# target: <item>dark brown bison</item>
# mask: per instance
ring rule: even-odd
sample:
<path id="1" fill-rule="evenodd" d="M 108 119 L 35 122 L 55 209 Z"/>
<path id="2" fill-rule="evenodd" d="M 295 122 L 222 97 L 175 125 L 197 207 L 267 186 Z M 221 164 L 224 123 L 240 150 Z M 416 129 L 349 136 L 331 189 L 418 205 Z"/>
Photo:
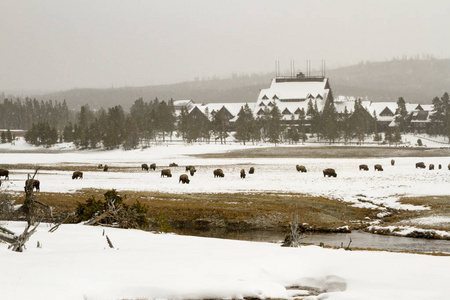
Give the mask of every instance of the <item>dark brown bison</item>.
<path id="1" fill-rule="evenodd" d="M 306 172 L 307 172 L 307 170 L 305 166 L 301 165 L 296 165 L 296 170 L 299 172 L 303 172 L 301 173 Z"/>
<path id="2" fill-rule="evenodd" d="M 148 171 L 149 169 L 148 165 L 144 163 L 144 164 L 141 165 L 141 170 L 143 170 Z"/>
<path id="3" fill-rule="evenodd" d="M 154 170 L 155 172 L 156 168 L 156 163 L 152 163 L 150 166 L 150 169 Z"/>
<path id="4" fill-rule="evenodd" d="M 423 163 L 425 162 L 419 162 L 417 163 L 416 164 L 416 168 L 426 168 L 425 164 Z"/>
<path id="5" fill-rule="evenodd" d="M 174 163 L 170 163 L 169 166 L 170 167 L 178 167 L 178 164 Z"/>
<path id="6" fill-rule="evenodd" d="M 37 190 L 35 191 L 40 191 L 40 181 L 36 179 L 27 179 L 25 182 L 25 188 L 24 186 L 25 192 L 27 191 L 27 187 L 32 189 L 34 188 Z"/>
<path id="7" fill-rule="evenodd" d="M 380 164 L 375 164 L 374 166 L 374 170 L 377 171 L 383 171 L 382 165 Z"/>
<path id="8" fill-rule="evenodd" d="M 109 168 L 108 165 L 104 165 L 103 170 L 104 172 L 108 171 Z"/>
<path id="9" fill-rule="evenodd" d="M 101 165 L 100 163 L 98 166 L 98 169 L 102 169 L 103 167 L 102 163 Z"/>
<path id="10" fill-rule="evenodd" d="M 161 170 L 161 177 L 172 177 L 171 170 L 169 169 L 165 169 Z"/>
<path id="11" fill-rule="evenodd" d="M 434 164 L 429 164 L 429 170 L 434 170 Z"/>
<path id="12" fill-rule="evenodd" d="M 393 159 L 391 159 L 391 166 L 394 166 L 395 164 L 395 160 Z"/>
<path id="13" fill-rule="evenodd" d="M 448 170 L 450 170 L 450 163 L 448 166 Z"/>
<path id="14" fill-rule="evenodd" d="M 179 179 L 179 183 L 182 182 L 183 184 L 187 183 L 185 184 L 189 184 L 190 181 L 187 174 L 183 174 L 181 175 L 180 175 Z"/>
<path id="15" fill-rule="evenodd" d="M 214 175 L 214 177 L 224 177 L 224 174 L 222 169 L 217 169 L 213 171 Z"/>
<path id="16" fill-rule="evenodd" d="M 4 175 L 5 179 L 9 179 L 9 171 L 5 169 L 0 169 L 0 177 L 3 177 Z"/>
<path id="17" fill-rule="evenodd" d="M 359 164 L 359 170 L 362 171 L 360 170 L 369 171 L 369 169 L 367 165 L 365 164 L 361 164 L 360 166 Z"/>
<path id="18" fill-rule="evenodd" d="M 442 165 L 440 163 L 438 166 L 438 169 L 442 169 Z"/>
<path id="19" fill-rule="evenodd" d="M 74 173 L 73 171 L 72 179 L 83 179 L 83 172 L 79 171 L 75 171 Z"/>
<path id="20" fill-rule="evenodd" d="M 195 166 L 189 165 L 185 167 L 186 172 L 187 171 L 190 171 L 191 168 L 194 168 L 195 170 Z"/>
<path id="21" fill-rule="evenodd" d="M 189 170 L 191 176 L 195 176 L 194 175 L 196 171 L 195 167 L 192 166 Z"/>
<path id="22" fill-rule="evenodd" d="M 250 167 L 249 172 L 249 174 L 254 174 L 254 170 L 255 171 L 254 167 Z"/>
<path id="23" fill-rule="evenodd" d="M 324 169 L 323 172 L 324 177 L 327 176 L 329 177 L 334 176 L 332 177 L 337 177 L 337 175 L 334 169 L 330 168 L 326 168 L 328 169 Z"/>
<path id="24" fill-rule="evenodd" d="M 246 176 L 245 170 L 243 169 L 241 169 L 240 174 L 240 178 L 245 178 Z"/>

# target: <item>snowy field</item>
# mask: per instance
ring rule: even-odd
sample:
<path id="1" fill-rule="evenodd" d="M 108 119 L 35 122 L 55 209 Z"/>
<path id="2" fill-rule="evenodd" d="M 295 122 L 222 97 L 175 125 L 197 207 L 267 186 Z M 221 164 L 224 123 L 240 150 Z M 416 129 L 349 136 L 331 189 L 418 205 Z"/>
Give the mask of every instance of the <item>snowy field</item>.
<path id="1" fill-rule="evenodd" d="M 401 205 L 395 201 L 401 196 L 427 196 L 450 195 L 450 171 L 447 166 L 450 162 L 450 157 L 398 157 L 357 159 L 259 158 L 217 158 L 211 159 L 194 157 L 193 154 L 224 152 L 243 148 L 243 145 L 188 145 L 179 144 L 166 146 L 156 146 L 141 150 L 123 151 L 119 150 L 109 151 L 63 151 L 56 153 L 0 153 L 0 166 L 6 164 L 20 164 L 65 167 L 71 171 L 40 170 L 36 178 L 41 181 L 41 191 L 68 193 L 87 188 L 106 189 L 114 188 L 120 191 L 156 191 L 176 193 L 197 193 L 264 192 L 301 193 L 319 196 L 350 202 L 359 207 L 417 209 L 425 209 L 408 205 Z M 22 191 L 27 174 L 32 173 L 33 169 L 15 169 L 10 171 L 10 180 L 5 182 L 0 189 L 11 191 Z M 85 171 L 83 180 L 71 180 L 72 172 L 83 166 L 92 168 L 101 163 L 110 166 L 108 173 L 101 170 Z M 185 173 L 185 165 L 195 165 L 197 170 L 189 185 L 179 184 L 179 176 Z M 180 166 L 171 168 L 173 178 L 161 178 L 160 170 L 169 166 L 174 161 Z M 140 167 L 142 163 L 157 163 L 157 171 L 143 172 Z M 435 166 L 435 170 L 415 169 L 415 163 L 422 160 L 427 166 L 432 162 Z M 335 168 L 338 177 L 324 177 L 322 171 L 326 168 Z M 213 170 L 217 168 L 222 168 L 225 174 L 225 178 L 214 178 Z M 308 173 L 298 173 L 295 168 L 297 164 L 306 166 Z M 359 164 L 367 164 L 370 171 L 358 171 Z M 384 172 L 374 171 L 374 164 L 382 164 Z M 244 179 L 240 178 L 239 173 L 241 169 L 245 169 L 248 176 Z M 247 170 L 252 166 L 256 168 L 255 174 L 249 175 Z M 261 146 L 246 146 L 257 153 Z M 395 166 L 390 165 L 391 158 L 396 160 Z M 442 169 L 438 169 L 438 164 L 442 164 Z"/>
<path id="2" fill-rule="evenodd" d="M 351 300 L 397 300 L 428 299 L 439 300 L 450 299 L 448 284 L 450 277 L 450 258 L 446 257 L 384 252 L 352 251 L 325 249 L 315 246 L 306 246 L 299 248 L 284 248 L 276 244 L 180 236 L 169 234 L 155 234 L 141 231 L 106 228 L 105 232 L 111 240 L 115 248 L 109 248 L 101 227 L 79 225 L 62 225 L 55 233 L 49 233 L 48 225 L 41 225 L 37 233 L 32 236 L 24 253 L 15 253 L 8 250 L 5 244 L 0 244 L 0 264 L 2 268 L 0 275 L 0 298 L 9 300 L 94 299 L 174 299 L 265 298 Z M 1 226 L 6 226 L 19 233 L 23 231 L 24 224 L 17 222 L 2 222 Z M 36 248 L 37 240 L 42 244 L 42 248 Z M 314 288 L 319 290 L 315 293 L 310 291 Z"/>
<path id="3" fill-rule="evenodd" d="M 150 233 L 136 230 L 105 229 L 115 248 L 109 249 L 102 228 L 80 225 L 63 225 L 54 233 L 49 233 L 47 224 L 41 224 L 37 233 L 32 236 L 24 253 L 12 253 L 5 244 L 0 244 L 0 299 L 159 299 L 264 298 L 353 300 L 392 299 L 449 299 L 450 257 L 383 252 L 331 250 L 313 246 L 297 248 L 282 248 L 279 244 L 237 241 Z M 41 182 L 41 191 L 66 193 L 88 188 L 146 191 L 163 191 L 175 193 L 234 192 L 260 192 L 303 193 L 325 196 L 354 203 L 359 206 L 427 209 L 398 204 L 396 200 L 403 195 L 450 195 L 450 172 L 447 168 L 450 157 L 396 158 L 395 166 L 390 165 L 390 158 L 350 159 L 287 159 L 281 158 L 259 159 L 202 159 L 190 155 L 195 154 L 231 151 L 244 147 L 239 145 L 173 145 L 152 147 L 144 150 L 122 151 L 89 151 L 71 152 L 71 145 L 58 145 L 62 150 L 56 153 L 0 153 L 0 165 L 23 164 L 60 167 L 95 166 L 100 163 L 110 165 L 110 171 L 84 171 L 84 180 L 71 180 L 72 171 L 40 170 L 37 177 Z M 3 180 L 0 192 L 23 191 L 24 181 L 32 169 L 11 169 L 10 180 Z M 195 165 L 198 170 L 188 186 L 178 183 L 179 175 L 185 173 L 184 165 Z M 173 178 L 160 178 L 160 170 L 174 161 L 181 167 L 172 168 Z M 443 165 L 443 170 L 414 169 L 417 161 Z M 20 235 L 25 225 L 19 222 L 0 222 Z M 238 177 L 241 168 L 247 169 L 253 165 L 257 171 L 243 180 Z M 323 178 L 322 170 L 328 167 L 336 168 L 337 178 Z M 157 172 L 143 172 L 139 165 L 154 163 L 158 165 Z M 225 178 L 214 178 L 212 170 L 219 167 L 224 170 Z M 295 169 L 296 164 L 306 165 L 309 173 L 298 173 Z M 370 172 L 358 171 L 358 164 L 369 164 Z M 383 164 L 384 172 L 375 172 L 372 166 L 377 163 Z M 417 224 L 433 222 L 432 218 L 411 220 Z M 436 216 L 434 222 L 448 223 L 448 218 Z M 16 144 L 18 148 L 26 150 L 28 146 Z M 37 240 L 42 244 L 42 248 L 36 248 Z M 258 152 L 260 146 L 252 148 Z"/>

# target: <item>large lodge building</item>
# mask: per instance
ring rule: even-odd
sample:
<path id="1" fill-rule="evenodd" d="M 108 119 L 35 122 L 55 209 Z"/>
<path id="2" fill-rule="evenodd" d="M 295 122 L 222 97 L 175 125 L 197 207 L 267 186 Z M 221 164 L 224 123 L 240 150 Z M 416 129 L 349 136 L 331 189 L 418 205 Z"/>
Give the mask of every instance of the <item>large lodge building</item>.
<path id="1" fill-rule="evenodd" d="M 256 102 L 224 103 L 197 104 L 190 100 L 178 100 L 174 101 L 175 110 L 178 114 L 183 106 L 191 114 L 197 114 L 201 113 L 210 119 L 213 112 L 219 112 L 225 114 L 229 122 L 230 131 L 234 130 L 234 122 L 237 120 L 240 109 L 247 104 L 253 112 L 255 118 L 264 114 L 265 110 L 270 109 L 276 105 L 282 114 L 282 120 L 286 125 L 293 120 L 297 120 L 302 111 L 306 113 L 308 109 L 308 104 L 311 100 L 318 110 L 322 111 L 327 101 L 333 101 L 338 114 L 343 114 L 346 108 L 349 113 L 353 111 L 356 98 L 339 96 L 334 99 L 329 79 L 323 76 L 305 76 L 302 72 L 294 76 L 284 77 L 277 77 L 272 80 L 269 88 L 261 90 Z M 376 115 L 378 124 L 378 130 L 383 131 L 390 127 L 395 127 L 395 116 L 397 108 L 397 102 L 373 102 L 363 98 L 362 105 L 372 116 Z M 414 104 L 406 103 L 406 108 L 410 118 L 410 131 L 416 133 L 427 133 L 430 121 L 430 116 L 432 112 L 432 105 Z M 308 124 L 308 115 L 305 120 L 307 126 Z"/>

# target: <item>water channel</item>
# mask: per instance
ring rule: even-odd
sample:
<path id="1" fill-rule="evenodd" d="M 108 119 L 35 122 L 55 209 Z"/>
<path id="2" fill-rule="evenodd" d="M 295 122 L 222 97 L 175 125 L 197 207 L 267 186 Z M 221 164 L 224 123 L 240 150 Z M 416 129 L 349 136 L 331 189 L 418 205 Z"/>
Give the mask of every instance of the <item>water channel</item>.
<path id="1" fill-rule="evenodd" d="M 319 245 L 321 242 L 328 246 L 338 247 L 342 244 L 345 248 L 349 243 L 351 238 L 350 248 L 366 248 L 396 251 L 439 252 L 445 252 L 450 253 L 450 240 L 443 240 L 403 237 L 372 234 L 362 231 L 354 231 L 350 233 L 306 233 L 301 240 L 301 243 Z M 221 230 L 213 230 L 207 231 L 193 230 L 187 231 L 179 231 L 178 234 L 208 237 L 231 239 L 251 241 L 277 243 L 281 244 L 285 236 L 284 232 L 258 230 L 244 231 L 236 231 L 228 232 Z"/>

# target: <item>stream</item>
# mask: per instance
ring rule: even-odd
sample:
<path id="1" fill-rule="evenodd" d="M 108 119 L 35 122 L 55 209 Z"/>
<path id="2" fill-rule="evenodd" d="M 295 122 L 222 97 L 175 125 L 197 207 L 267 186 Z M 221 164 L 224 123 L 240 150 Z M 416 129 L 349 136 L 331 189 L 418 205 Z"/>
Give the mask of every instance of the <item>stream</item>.
<path id="1" fill-rule="evenodd" d="M 362 231 L 354 231 L 350 233 L 313 233 L 309 232 L 303 235 L 301 242 L 303 244 L 310 244 L 319 245 L 321 242 L 328 246 L 333 246 L 338 247 L 342 244 L 345 248 L 349 243 L 351 238 L 350 248 L 368 248 L 395 251 L 440 252 L 450 252 L 450 240 L 427 239 L 382 235 L 373 234 Z M 285 236 L 284 232 L 258 230 L 244 231 L 239 231 L 211 230 L 207 231 L 197 230 L 184 230 L 175 232 L 178 234 L 207 237 L 231 239 L 249 241 L 277 243 L 281 244 Z"/>

